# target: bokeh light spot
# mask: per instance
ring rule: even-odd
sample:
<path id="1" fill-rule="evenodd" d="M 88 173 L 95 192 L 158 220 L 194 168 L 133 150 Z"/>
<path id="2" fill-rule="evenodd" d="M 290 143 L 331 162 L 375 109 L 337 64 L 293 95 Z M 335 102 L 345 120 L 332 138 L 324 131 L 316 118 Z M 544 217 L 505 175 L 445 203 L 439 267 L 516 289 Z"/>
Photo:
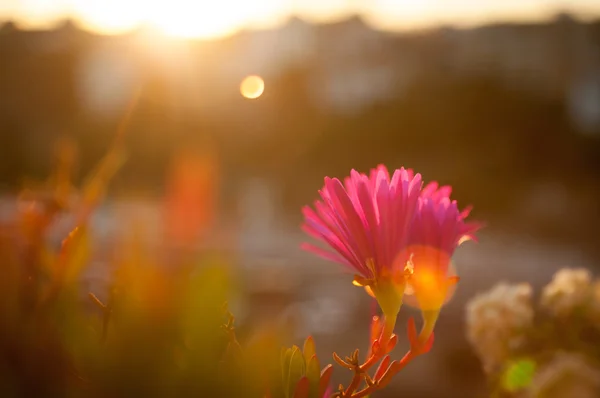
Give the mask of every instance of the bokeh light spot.
<path id="1" fill-rule="evenodd" d="M 242 95 L 246 98 L 250 99 L 254 99 L 259 97 L 263 94 L 265 86 L 262 78 L 256 75 L 252 75 L 245 78 L 242 82 L 240 86 L 240 91 Z"/>

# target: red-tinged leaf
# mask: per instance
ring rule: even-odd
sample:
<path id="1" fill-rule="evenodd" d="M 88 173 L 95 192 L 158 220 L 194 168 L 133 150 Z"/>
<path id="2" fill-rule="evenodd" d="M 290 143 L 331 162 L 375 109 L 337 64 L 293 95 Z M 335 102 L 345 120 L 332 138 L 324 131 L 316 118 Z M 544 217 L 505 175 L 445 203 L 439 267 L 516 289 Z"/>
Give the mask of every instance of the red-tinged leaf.
<path id="1" fill-rule="evenodd" d="M 388 353 L 392 351 L 395 347 L 398 341 L 398 337 L 396 334 L 392 334 L 392 335 L 387 345 L 387 351 Z"/>
<path id="2" fill-rule="evenodd" d="M 379 388 L 383 388 L 388 385 L 392 378 L 396 372 L 395 371 L 399 366 L 400 362 L 396 360 L 395 360 L 391 362 L 391 363 L 383 373 L 379 379 L 378 381 L 379 383 Z"/>
<path id="3" fill-rule="evenodd" d="M 381 362 L 378 368 L 375 373 L 374 378 L 375 381 L 379 380 L 384 374 L 387 370 L 390 364 L 391 360 L 390 356 L 386 355 Z"/>
<path id="4" fill-rule="evenodd" d="M 411 317 L 408 319 L 407 326 L 407 333 L 409 341 L 411 348 L 416 347 L 419 345 L 418 340 L 418 336 L 414 319 L 415 318 Z"/>
<path id="5" fill-rule="evenodd" d="M 305 376 L 300 379 L 296 385 L 296 387 L 293 394 L 293 398 L 308 398 L 309 396 L 310 383 L 308 378 Z"/>
<path id="6" fill-rule="evenodd" d="M 319 398 L 322 398 L 327 390 L 328 389 L 333 371 L 333 365 L 329 364 L 321 371 L 321 377 L 320 375 L 318 394 Z"/>
<path id="7" fill-rule="evenodd" d="M 379 341 L 377 339 L 373 341 L 371 348 L 370 354 L 373 355 L 377 354 L 381 348 L 380 345 Z"/>
<path id="8" fill-rule="evenodd" d="M 303 354 L 306 362 L 308 363 L 313 356 L 316 355 L 316 346 L 314 340 L 312 336 L 308 336 L 304 343 L 303 350 Z"/>
<path id="9" fill-rule="evenodd" d="M 378 316 L 373 316 L 372 319 L 370 329 L 370 338 L 372 342 L 379 338 L 383 329 L 383 320 Z"/>
<path id="10" fill-rule="evenodd" d="M 331 398 L 334 390 L 332 386 L 331 386 L 327 388 L 327 389 L 323 394 L 323 395 L 318 398 Z M 367 398 L 369 397 L 364 397 Z"/>

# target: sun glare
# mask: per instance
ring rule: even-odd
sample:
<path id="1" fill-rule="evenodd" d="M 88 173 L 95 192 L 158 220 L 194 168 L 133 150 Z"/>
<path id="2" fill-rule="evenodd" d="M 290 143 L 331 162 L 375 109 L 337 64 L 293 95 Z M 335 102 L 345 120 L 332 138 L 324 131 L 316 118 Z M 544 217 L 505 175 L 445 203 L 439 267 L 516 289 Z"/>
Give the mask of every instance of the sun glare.
<path id="1" fill-rule="evenodd" d="M 253 75 L 245 78 L 242 82 L 240 86 L 240 91 L 242 95 L 246 98 L 250 99 L 254 99 L 260 97 L 264 91 L 265 86 L 262 78 L 258 76 Z"/>
<path id="2" fill-rule="evenodd" d="M 142 5 L 141 1 L 123 1 L 122 3 L 117 0 L 107 0 L 100 2 L 93 2 L 86 0 L 74 0 L 73 8 L 76 15 L 81 20 L 83 24 L 90 28 L 104 33 L 115 34 L 123 32 L 133 28 L 138 24 L 143 23 L 143 16 L 139 11 Z"/>
<path id="3" fill-rule="evenodd" d="M 75 13 L 88 26 L 106 33 L 118 33 L 142 24 L 150 25 L 168 36 L 187 38 L 213 38 L 225 36 L 248 24 L 252 24 L 275 19 L 281 12 L 281 6 L 276 0 L 264 0 L 256 2 L 241 2 L 237 0 L 221 0 L 214 2 L 181 0 L 159 1 L 127 0 L 106 0 L 94 2 L 87 0 L 73 0 Z"/>
<path id="4" fill-rule="evenodd" d="M 236 8 L 231 6 L 227 1 L 205 2 L 191 2 L 187 0 L 172 0 L 167 2 L 168 6 L 164 6 L 165 2 L 155 2 L 156 6 L 150 9 L 147 18 L 148 21 L 166 34 L 171 36 L 188 38 L 193 37 L 211 37 L 225 35 L 231 33 L 239 24 L 243 22 L 243 15 L 239 15 L 236 11 Z M 206 5 L 210 3 L 210 8 Z"/>
<path id="5" fill-rule="evenodd" d="M 435 265 L 421 264 L 419 272 L 412 275 L 412 279 L 414 283 L 409 282 L 405 288 L 404 303 L 413 308 L 428 310 L 434 309 L 441 304 L 445 305 L 454 297 L 456 290 L 456 283 L 449 283 L 442 292 L 440 283 L 443 279 L 449 281 L 458 277 L 457 270 L 454 263 L 450 260 L 445 274 L 441 275 Z M 417 299 L 415 288 L 415 283 L 419 288 L 421 293 L 419 299 Z M 443 294 L 443 299 L 439 294 Z M 424 302 L 418 301 L 423 299 Z"/>

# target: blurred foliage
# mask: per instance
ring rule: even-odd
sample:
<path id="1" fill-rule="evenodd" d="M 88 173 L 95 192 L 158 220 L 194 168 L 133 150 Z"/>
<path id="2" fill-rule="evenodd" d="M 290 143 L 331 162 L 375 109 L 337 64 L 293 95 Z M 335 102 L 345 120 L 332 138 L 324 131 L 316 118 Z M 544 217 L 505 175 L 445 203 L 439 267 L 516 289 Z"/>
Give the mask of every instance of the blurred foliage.
<path id="1" fill-rule="evenodd" d="M 4 259 L 0 281 L 0 389 L 3 397 L 184 397 L 193 396 L 293 398 L 364 397 L 384 387 L 412 359 L 429 351 L 433 340 L 431 335 L 424 344 L 418 342 L 414 319 L 409 322 L 411 349 L 401 361 L 391 360 L 389 354 L 399 340 L 395 334 L 388 336 L 383 349 L 379 342 L 386 334 L 373 333 L 369 354 L 361 366 L 358 349 L 344 361 L 334 354 L 335 360 L 354 374 L 351 383 L 333 393 L 330 383 L 334 366 L 320 364 L 313 338 L 309 336 L 301 347 L 281 348 L 284 336 L 277 326 L 247 333 L 242 345 L 238 339 L 234 317 L 226 304 L 235 292 L 230 265 L 217 253 L 195 247 L 194 242 L 205 238 L 211 219 L 206 213 L 212 211 L 210 174 L 214 172 L 211 159 L 186 152 L 176 165 L 167 200 L 165 224 L 168 228 L 161 242 L 151 250 L 144 238 L 144 225 L 135 224 L 117 243 L 114 251 L 103 258 L 104 283 L 91 284 L 91 292 L 83 288 L 84 272 L 94 258 L 95 243 L 90 221 L 95 209 L 105 196 L 109 183 L 125 161 L 122 128 L 108 153 L 78 191 L 71 182 L 74 150 L 71 142 L 64 140 L 57 147 L 56 170 L 45 183 L 31 183 L 19 197 L 12 224 L 1 225 L 0 253 Z M 50 237 L 57 232 L 51 228 L 69 214 L 74 224 L 59 245 L 52 245 Z M 202 206 L 193 218 L 178 210 Z M 378 362 L 379 366 L 372 379 L 366 372 Z M 200 184 L 200 189 L 189 189 L 189 184 Z"/>
<path id="2" fill-rule="evenodd" d="M 316 354 L 316 347 L 313 339 L 310 337 L 306 339 L 302 350 L 296 346 L 291 347 L 293 348 L 282 349 L 281 354 L 282 380 L 283 393 L 286 398 L 297 397 L 316 398 L 324 396 L 328 388 L 333 369 L 330 364 L 322 370 Z"/>
<path id="3" fill-rule="evenodd" d="M 525 283 L 510 285 L 502 283 L 472 299 L 467 308 L 467 329 L 470 342 L 483 363 L 494 397 L 600 397 L 600 288 L 600 279 L 594 280 L 590 271 L 583 268 L 565 268 L 556 272 L 551 282 L 543 288 L 537 306 L 533 301 L 533 288 Z"/>
<path id="4" fill-rule="evenodd" d="M 530 359 L 520 359 L 508 364 L 503 374 L 502 380 L 503 388 L 508 391 L 515 392 L 527 388 L 531 383 L 536 370 L 536 362 Z"/>
<path id="5" fill-rule="evenodd" d="M 105 254 L 103 261 L 104 283 L 92 284 L 90 290 L 83 289 L 84 272 L 94 257 L 94 239 L 90 218 L 106 194 L 109 183 L 125 160 L 122 129 L 112 147 L 78 192 L 73 186 L 69 170 L 73 163 L 73 147 L 66 141 L 58 146 L 56 172 L 44 183 L 34 183 L 19 197 L 13 224 L 1 226 L 0 253 L 4 259 L 0 281 L 0 389 L 3 397 L 183 397 L 194 396 L 290 398 L 363 398 L 386 387 L 395 375 L 415 358 L 430 351 L 433 343 L 433 328 L 438 316 L 426 317 L 432 311 L 423 311 L 424 323 L 419 335 L 413 317 L 408 320 L 407 331 L 410 348 L 400 360 L 392 360 L 391 355 L 398 341 L 395 313 L 388 318 L 373 317 L 368 355 L 361 359 L 358 348 L 343 359 L 334 352 L 333 358 L 343 368 L 353 373 L 347 388 L 340 383 L 335 393 L 330 384 L 334 366 L 319 361 L 314 340 L 309 336 L 301 347 L 282 348 L 283 334 L 276 326 L 248 333 L 241 345 L 236 332 L 235 318 L 226 304 L 235 292 L 230 265 L 219 254 L 195 247 L 194 242 L 205 238 L 213 202 L 203 197 L 210 194 L 212 162 L 190 162 L 190 158 L 204 160 L 189 153 L 181 159 L 183 174 L 176 172 L 168 194 L 165 225 L 170 227 L 156 247 L 146 246 L 143 225 L 135 224 L 118 240 L 114 252 Z M 60 244 L 52 245 L 50 237 L 57 232 L 51 228 L 66 215 L 72 216 L 73 224 Z M 203 206 L 198 217 L 188 217 L 176 209 Z M 203 190 L 187 189 L 190 183 L 200 182 Z"/>
<path id="6" fill-rule="evenodd" d="M 88 180 L 80 194 L 76 195 L 66 178 L 54 178 L 21 196 L 15 223 L 3 226 L 0 244 L 3 266 L 0 281 L 0 388 L 3 397 L 63 397 L 200 396 L 263 397 L 273 374 L 279 374 L 279 340 L 275 331 L 256 337 L 241 350 L 235 336 L 232 315 L 223 307 L 232 291 L 228 265 L 217 256 L 206 253 L 179 256 L 176 263 L 166 261 L 147 251 L 135 234 L 123 244 L 106 268 L 115 272 L 108 287 L 99 291 L 81 291 L 80 274 L 89 262 L 90 247 L 89 216 L 106 191 L 108 182 L 122 163 L 119 146 L 115 145 Z M 75 214 L 77 225 L 57 249 L 45 240 L 49 226 L 64 213 Z"/>

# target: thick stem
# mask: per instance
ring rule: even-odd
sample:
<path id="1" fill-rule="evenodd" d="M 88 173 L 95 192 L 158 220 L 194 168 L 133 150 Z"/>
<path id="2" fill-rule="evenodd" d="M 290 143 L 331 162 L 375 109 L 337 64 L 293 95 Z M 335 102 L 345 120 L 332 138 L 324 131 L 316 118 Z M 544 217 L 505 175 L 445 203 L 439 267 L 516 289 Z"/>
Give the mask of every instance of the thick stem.
<path id="1" fill-rule="evenodd" d="M 395 326 L 397 318 L 397 316 L 390 316 L 384 315 L 384 324 L 379 341 L 380 346 L 382 351 L 384 352 L 391 337 L 394 331 Z"/>
<path id="2" fill-rule="evenodd" d="M 400 361 L 393 363 L 380 380 L 376 380 L 376 384 L 370 385 L 361 390 L 349 395 L 353 398 L 363 398 L 384 387 L 388 384 L 395 374 L 399 372 L 413 359 L 420 354 L 418 349 L 414 352 L 409 350 Z M 361 366 L 361 370 L 366 370 L 380 359 L 385 351 L 384 347 L 388 343 L 396 322 L 396 317 L 385 318 L 384 327 L 382 331 L 380 341 L 383 342 L 379 351 L 375 353 Z M 420 345 L 425 344 L 433 332 L 439 315 L 439 309 L 432 311 L 422 311 L 424 324 L 418 337 Z M 353 390 L 347 389 L 346 393 Z"/>
<path id="3" fill-rule="evenodd" d="M 383 376 L 380 380 L 376 380 L 374 385 L 370 385 L 359 391 L 351 395 L 351 398 L 362 398 L 368 396 L 374 392 L 383 388 L 389 383 L 393 376 L 402 370 L 415 356 L 411 351 L 408 351 L 400 361 L 396 361 L 391 364 L 387 372 Z"/>
<path id="4" fill-rule="evenodd" d="M 422 314 L 424 322 L 423 326 L 419 335 L 419 343 L 422 344 L 426 343 L 429 339 L 434 330 L 440 311 L 438 310 L 429 310 L 427 311 L 422 311 Z"/>
<path id="5" fill-rule="evenodd" d="M 353 394 L 356 389 L 360 386 L 361 379 L 361 375 L 360 371 L 356 370 L 352 380 L 350 384 L 344 392 L 343 397 L 351 397 L 355 396 Z"/>
<path id="6" fill-rule="evenodd" d="M 387 346 L 393 333 L 396 324 L 397 316 L 388 316 L 390 317 L 384 315 L 384 325 L 378 340 L 379 344 L 379 348 L 377 352 L 371 352 L 371 354 L 365 362 L 365 363 L 360 366 L 360 371 L 365 372 L 371 367 L 382 359 L 387 352 Z"/>
<path id="7" fill-rule="evenodd" d="M 372 393 L 376 391 L 377 391 L 377 387 L 374 384 L 373 386 L 369 386 L 357 392 L 350 397 L 353 398 L 361 398 L 369 396 Z"/>
<path id="8" fill-rule="evenodd" d="M 356 389 L 359 387 L 362 379 L 362 375 L 372 366 L 381 360 L 387 352 L 387 346 L 393 333 L 396 324 L 397 316 L 384 316 L 384 325 L 379 338 L 379 349 L 371 354 L 364 364 L 361 365 L 356 368 L 353 378 L 351 382 L 342 395 L 344 397 L 354 397 Z M 359 392 L 360 396 L 364 396 L 365 392 L 371 391 L 377 387 L 373 386 L 370 386 Z"/>

